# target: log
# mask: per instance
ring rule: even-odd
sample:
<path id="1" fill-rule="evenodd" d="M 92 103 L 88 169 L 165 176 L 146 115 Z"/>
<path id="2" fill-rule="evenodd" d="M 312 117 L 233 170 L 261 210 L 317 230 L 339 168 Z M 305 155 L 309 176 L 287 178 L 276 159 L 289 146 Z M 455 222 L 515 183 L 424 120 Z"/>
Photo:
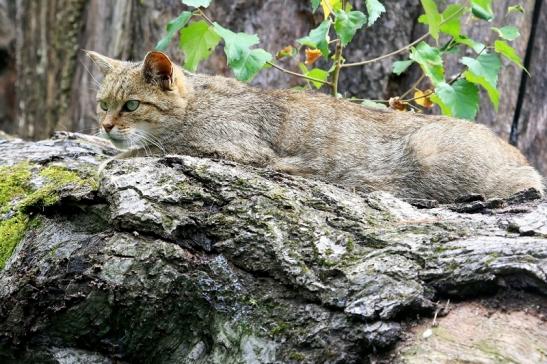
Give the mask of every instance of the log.
<path id="1" fill-rule="evenodd" d="M 405 361 L 409 351 L 393 351 L 394 345 L 411 332 L 410 320 L 426 323 L 439 307 L 437 300 L 449 298 L 472 303 L 480 297 L 502 292 L 522 292 L 544 303 L 547 292 L 547 200 L 528 200 L 529 192 L 504 201 L 477 206 L 477 200 L 421 210 L 384 192 L 361 194 L 324 183 L 224 161 L 173 155 L 157 158 L 137 158 L 111 162 L 101 176 L 97 176 L 97 166 L 116 152 L 110 145 L 95 137 L 60 132 L 54 139 L 35 142 L 18 140 L 0 141 L 0 186 L 12 186 L 0 190 L 0 245 L 13 238 L 16 221 L 23 225 L 13 251 L 4 259 L 0 273 L 0 362 L 104 363 L 117 362 L 170 363 L 361 363 L 381 353 Z M 535 355 L 546 354 L 545 343 L 522 336 L 524 348 Z M 515 310 L 525 310 L 528 299 L 515 302 Z"/>

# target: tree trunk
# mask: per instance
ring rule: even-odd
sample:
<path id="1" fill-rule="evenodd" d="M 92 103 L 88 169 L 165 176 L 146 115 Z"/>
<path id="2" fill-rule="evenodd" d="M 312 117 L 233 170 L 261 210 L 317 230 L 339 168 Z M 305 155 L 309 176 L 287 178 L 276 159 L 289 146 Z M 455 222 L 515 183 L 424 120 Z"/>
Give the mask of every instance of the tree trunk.
<path id="1" fill-rule="evenodd" d="M 68 133 L 42 142 L 5 141 L 0 143 L 0 167 L 3 186 L 0 209 L 0 253 L 22 223 L 14 252 L 8 255 L 0 274 L 0 361 L 26 363 L 47 362 L 106 363 L 117 362 L 170 363 L 362 363 L 376 355 L 412 362 L 414 349 L 389 350 L 392 345 L 411 333 L 416 314 L 432 316 L 441 297 L 469 301 L 499 291 L 525 295 L 513 301 L 512 309 L 525 316 L 531 301 L 536 310 L 545 307 L 547 288 L 547 201 L 525 201 L 532 191 L 506 201 L 474 202 L 420 210 L 383 192 L 362 195 L 327 184 L 228 162 L 180 156 L 112 161 L 97 184 L 96 166 L 114 152 L 103 140 Z M 519 346 L 513 352 L 493 336 L 491 326 L 485 325 L 473 334 L 483 339 L 483 347 L 463 347 L 457 355 L 479 353 L 494 362 L 494 348 L 514 361 L 523 353 L 545 359 L 545 331 L 540 329 L 514 331 Z M 436 353 L 426 342 L 408 345 L 425 345 L 416 362 L 434 360 Z M 483 311 L 476 319 L 489 320 L 488 312 L 504 315 L 504 305 Z M 437 329 L 434 338 L 443 339 Z"/>
<path id="2" fill-rule="evenodd" d="M 518 101 L 518 111 L 515 115 L 511 137 L 511 142 L 519 147 L 529 158 L 533 164 L 547 175 L 547 103 L 547 74 L 545 70 L 545 62 L 547 58 L 547 47 L 538 45 L 544 44 L 547 37 L 547 4 L 537 1 L 534 21 L 535 27 L 535 34 L 529 45 L 526 61 L 526 65 L 532 74 L 531 78 L 525 77 L 521 80 L 520 87 L 521 92 Z"/>

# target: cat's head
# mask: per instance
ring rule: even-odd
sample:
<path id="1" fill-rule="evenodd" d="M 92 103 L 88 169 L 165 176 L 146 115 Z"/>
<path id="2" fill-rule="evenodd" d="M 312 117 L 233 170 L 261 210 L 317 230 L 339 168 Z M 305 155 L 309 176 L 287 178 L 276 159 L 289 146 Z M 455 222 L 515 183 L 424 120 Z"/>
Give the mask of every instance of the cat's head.
<path id="1" fill-rule="evenodd" d="M 128 149 L 134 149 L 161 143 L 159 140 L 163 130 L 169 127 L 172 122 L 183 115 L 186 104 L 187 90 L 183 73 L 163 52 L 149 52 L 143 62 L 125 62 L 113 59 L 91 51 L 85 51 L 98 67 L 104 76 L 97 94 L 97 114 L 102 134 L 109 138 L 117 147 Z"/>

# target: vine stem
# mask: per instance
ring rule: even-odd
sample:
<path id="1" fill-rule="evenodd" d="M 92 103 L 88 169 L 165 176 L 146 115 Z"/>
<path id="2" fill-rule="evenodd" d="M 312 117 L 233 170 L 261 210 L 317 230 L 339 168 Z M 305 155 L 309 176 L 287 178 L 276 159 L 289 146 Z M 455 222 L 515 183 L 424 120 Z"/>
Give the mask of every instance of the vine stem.
<path id="1" fill-rule="evenodd" d="M 425 77 L 425 73 L 424 75 L 423 71 L 421 75 L 418 79 L 408 90 L 403 93 L 400 97 L 403 98 L 406 96 L 420 84 Z"/>
<path id="2" fill-rule="evenodd" d="M 269 61 L 266 63 L 282 72 L 299 77 L 305 79 L 316 82 L 322 83 L 332 87 L 333 84 L 330 82 L 311 77 L 309 76 L 288 70 L 276 64 Z"/>
<path id="3" fill-rule="evenodd" d="M 358 66 L 369 64 L 383 59 L 388 58 L 408 50 L 411 47 L 415 45 L 430 36 L 430 32 L 428 32 L 423 35 L 414 41 L 401 48 L 382 56 L 371 59 L 358 62 L 350 63 L 346 63 L 340 66 L 343 68 Z M 464 10 L 462 8 L 441 22 L 440 25 L 444 24 L 460 14 Z"/>
<path id="4" fill-rule="evenodd" d="M 342 64 L 342 55 L 343 47 L 340 40 L 338 38 L 338 42 L 336 44 L 336 48 L 334 57 L 335 61 L 335 66 L 331 88 L 332 88 L 332 96 L 337 97 L 338 92 L 338 88 L 339 76 Z"/>
<path id="5" fill-rule="evenodd" d="M 304 75 L 304 74 L 299 73 L 288 70 L 272 62 L 268 61 L 266 63 L 278 70 L 288 74 L 319 83 L 328 85 L 332 87 L 332 83 L 322 80 Z M 206 15 L 201 8 L 197 8 L 197 13 L 194 14 L 200 16 L 203 18 L 211 25 L 215 25 L 214 24 L 213 20 Z"/>
<path id="6" fill-rule="evenodd" d="M 364 65 L 376 62 L 383 59 L 388 58 L 403 52 L 407 50 L 411 47 L 415 45 L 425 39 L 431 34 L 427 33 L 426 33 L 414 41 L 399 49 L 390 53 L 371 59 L 363 61 L 343 64 L 341 67 L 344 68 Z"/>

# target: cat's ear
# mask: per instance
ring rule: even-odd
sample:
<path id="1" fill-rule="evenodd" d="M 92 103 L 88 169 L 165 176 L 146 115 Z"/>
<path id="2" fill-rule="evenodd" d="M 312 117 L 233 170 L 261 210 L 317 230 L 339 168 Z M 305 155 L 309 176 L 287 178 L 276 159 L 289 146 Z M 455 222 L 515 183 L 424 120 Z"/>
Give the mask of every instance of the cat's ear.
<path id="1" fill-rule="evenodd" d="M 84 51 L 98 67 L 104 76 L 109 73 L 121 63 L 120 61 L 110 58 L 93 51 L 85 50 Z"/>
<path id="2" fill-rule="evenodd" d="M 161 52 L 157 51 L 152 51 L 147 54 L 144 60 L 143 67 L 143 76 L 146 82 L 158 85 L 162 90 L 173 90 L 174 86 L 174 82 L 173 71 L 174 67 L 168 56 Z"/>

